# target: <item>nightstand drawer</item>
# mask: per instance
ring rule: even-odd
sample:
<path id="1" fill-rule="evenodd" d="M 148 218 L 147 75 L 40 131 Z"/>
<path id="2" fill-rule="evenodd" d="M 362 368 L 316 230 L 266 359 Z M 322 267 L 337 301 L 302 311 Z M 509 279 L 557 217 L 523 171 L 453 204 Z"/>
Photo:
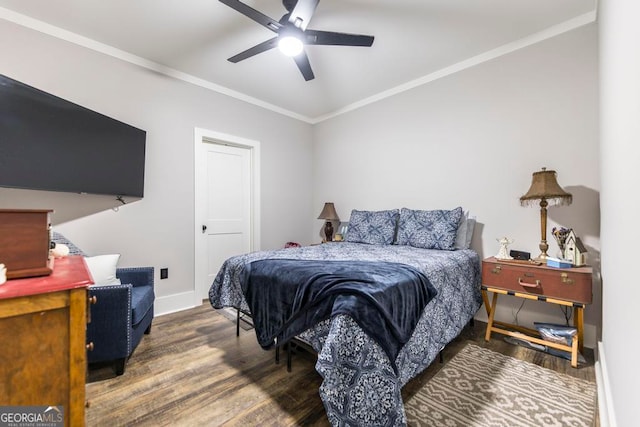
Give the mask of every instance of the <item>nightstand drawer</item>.
<path id="1" fill-rule="evenodd" d="M 516 265 L 500 262 L 491 258 L 483 261 L 482 276 L 483 285 L 512 291 L 582 303 L 590 304 L 592 300 L 592 278 L 591 269 L 587 267 L 562 269 L 558 269 L 545 266 L 525 265 Z"/>

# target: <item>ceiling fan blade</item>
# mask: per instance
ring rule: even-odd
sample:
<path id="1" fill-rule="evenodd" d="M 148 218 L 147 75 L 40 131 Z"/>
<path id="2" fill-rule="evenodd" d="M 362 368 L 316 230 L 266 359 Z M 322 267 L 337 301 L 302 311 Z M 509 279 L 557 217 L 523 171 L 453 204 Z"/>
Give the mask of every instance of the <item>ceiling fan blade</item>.
<path id="1" fill-rule="evenodd" d="M 320 0 L 298 0 L 295 6 L 291 12 L 288 19 L 290 23 L 303 30 L 305 30 L 311 19 Z"/>
<path id="2" fill-rule="evenodd" d="M 307 30 L 304 32 L 305 38 L 304 43 L 308 45 L 333 45 L 356 46 L 370 47 L 373 44 L 374 36 L 354 34 L 343 33 L 312 30 Z"/>
<path id="3" fill-rule="evenodd" d="M 312 80 L 315 77 L 310 64 L 308 57 L 304 51 L 298 55 L 293 57 L 293 58 L 306 81 Z"/>
<path id="4" fill-rule="evenodd" d="M 222 3 L 230 7 L 260 24 L 274 32 L 278 32 L 279 29 L 282 28 L 282 24 L 254 9 L 237 0 L 218 0 Z"/>
<path id="5" fill-rule="evenodd" d="M 277 46 L 278 36 L 268 40 L 250 48 L 228 59 L 228 61 L 235 63 L 243 60 L 263 52 L 271 49 Z"/>

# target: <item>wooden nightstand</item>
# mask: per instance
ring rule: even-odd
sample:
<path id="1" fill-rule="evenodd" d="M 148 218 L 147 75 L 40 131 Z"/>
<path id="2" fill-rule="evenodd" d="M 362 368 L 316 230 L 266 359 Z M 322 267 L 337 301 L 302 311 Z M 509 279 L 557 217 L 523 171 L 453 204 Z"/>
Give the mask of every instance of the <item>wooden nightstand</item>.
<path id="1" fill-rule="evenodd" d="M 482 261 L 482 294 L 488 317 L 488 321 L 485 339 L 489 340 L 492 332 L 495 332 L 565 351 L 571 352 L 571 365 L 577 368 L 577 353 L 583 349 L 584 329 L 584 307 L 592 302 L 592 267 L 584 267 L 560 269 L 539 265 L 501 261 L 491 257 Z M 573 308 L 574 325 L 577 329 L 577 335 L 570 346 L 555 343 L 542 339 L 536 330 L 504 322 L 496 321 L 494 318 L 499 294 L 509 295 Z M 489 302 L 488 291 L 493 293 L 493 301 Z"/>

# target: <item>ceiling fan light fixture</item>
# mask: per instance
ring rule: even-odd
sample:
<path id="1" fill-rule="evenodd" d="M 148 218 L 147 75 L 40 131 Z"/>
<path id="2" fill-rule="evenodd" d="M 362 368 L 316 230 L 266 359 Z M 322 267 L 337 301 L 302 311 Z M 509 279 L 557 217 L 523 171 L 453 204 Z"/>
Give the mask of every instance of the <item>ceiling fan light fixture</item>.
<path id="1" fill-rule="evenodd" d="M 306 81 L 314 80 L 314 74 L 309 59 L 305 50 L 305 46 L 319 45 L 336 46 L 362 46 L 369 47 L 373 44 L 374 36 L 338 32 L 306 29 L 314 14 L 320 0 L 282 0 L 283 5 L 287 12 L 278 21 L 251 7 L 239 0 L 218 0 L 221 2 L 273 32 L 278 35 L 228 58 L 229 62 L 235 63 L 272 49 L 278 46 L 284 55 L 291 57 Z"/>
<path id="2" fill-rule="evenodd" d="M 287 36 L 279 37 L 278 44 L 279 49 L 284 55 L 292 57 L 299 55 L 303 50 L 303 45 L 302 41 L 298 38 L 294 36 L 289 35 Z"/>

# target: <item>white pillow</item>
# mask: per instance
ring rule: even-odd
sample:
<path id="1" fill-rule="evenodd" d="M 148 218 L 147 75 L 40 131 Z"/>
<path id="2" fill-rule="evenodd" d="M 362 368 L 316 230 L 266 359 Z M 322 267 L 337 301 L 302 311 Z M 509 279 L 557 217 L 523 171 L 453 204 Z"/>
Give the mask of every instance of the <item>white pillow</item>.
<path id="1" fill-rule="evenodd" d="M 117 264 L 119 260 L 120 254 L 110 254 L 108 255 L 101 255 L 89 257 L 85 257 L 85 261 L 93 279 L 95 285 L 116 285 L 121 284 L 120 280 L 116 276 L 116 272 Z"/>
<path id="2" fill-rule="evenodd" d="M 465 211 L 461 217 L 457 232 L 456 237 L 454 248 L 458 250 L 461 249 L 469 249 L 470 247 L 474 229 L 476 221 L 476 216 L 469 216 L 469 211 Z"/>
<path id="3" fill-rule="evenodd" d="M 454 248 L 457 249 L 466 249 L 465 245 L 467 232 L 468 211 L 465 211 L 462 215 L 458 227 Z"/>
<path id="4" fill-rule="evenodd" d="M 470 249 L 472 240 L 474 229 L 476 222 L 476 217 L 474 216 L 470 216 L 467 221 L 466 235 L 465 244 L 465 248 Z"/>

